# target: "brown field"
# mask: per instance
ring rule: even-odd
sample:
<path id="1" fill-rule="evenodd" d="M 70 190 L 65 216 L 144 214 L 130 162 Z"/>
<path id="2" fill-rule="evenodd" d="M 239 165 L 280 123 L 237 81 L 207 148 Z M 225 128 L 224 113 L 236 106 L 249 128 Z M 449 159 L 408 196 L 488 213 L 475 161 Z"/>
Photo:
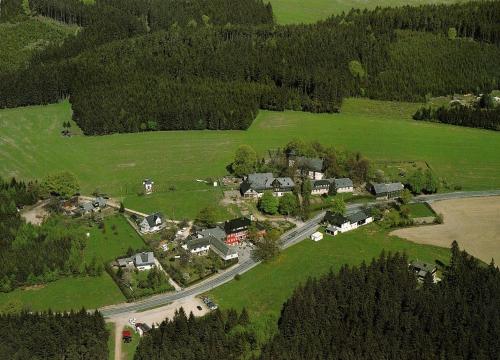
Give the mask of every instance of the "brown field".
<path id="1" fill-rule="evenodd" d="M 431 204 L 433 210 L 444 215 L 444 223 L 439 225 L 424 226 L 401 229 L 392 232 L 391 235 L 395 235 L 417 243 L 449 247 L 453 239 L 457 241 L 461 249 L 465 249 L 470 254 L 488 263 L 494 258 L 496 264 L 500 264 L 500 197 L 484 197 L 481 198 L 456 199 L 436 202 Z"/>

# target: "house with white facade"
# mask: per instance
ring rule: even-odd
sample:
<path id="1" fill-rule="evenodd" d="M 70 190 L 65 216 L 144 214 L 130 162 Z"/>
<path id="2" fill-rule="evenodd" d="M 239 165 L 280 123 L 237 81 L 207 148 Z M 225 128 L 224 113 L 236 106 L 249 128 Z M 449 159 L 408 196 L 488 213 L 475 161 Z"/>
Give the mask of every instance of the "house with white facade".
<path id="1" fill-rule="evenodd" d="M 240 192 L 243 197 L 252 198 L 260 198 L 265 191 L 271 191 L 274 196 L 280 197 L 288 192 L 292 192 L 295 184 L 290 177 L 276 177 L 271 173 L 254 173 L 248 175 L 240 185 Z"/>
<path id="2" fill-rule="evenodd" d="M 326 225 L 325 232 L 331 235 L 335 236 L 335 235 L 353 230 L 359 227 L 373 222 L 373 217 L 366 211 L 361 210 L 346 216 L 343 216 L 339 214 L 335 214 L 331 211 L 327 211 L 323 220 Z"/>
<path id="3" fill-rule="evenodd" d="M 352 193 L 354 190 L 354 188 L 352 180 L 348 178 L 337 178 L 333 180 L 333 185 L 335 189 L 336 193 Z"/>
<path id="4" fill-rule="evenodd" d="M 208 254 L 210 250 L 212 251 L 224 260 L 229 260 L 238 258 L 238 254 L 237 250 L 233 247 L 229 246 L 224 242 L 224 238 L 217 238 L 212 235 L 201 235 L 199 232 L 198 235 L 190 238 L 186 242 L 182 247 L 189 252 L 194 255 L 204 256 Z"/>
<path id="5" fill-rule="evenodd" d="M 153 181 L 150 179 L 145 179 L 143 182 L 144 190 L 146 194 L 150 194 L 154 191 L 153 190 L 154 181 Z"/>
<path id="6" fill-rule="evenodd" d="M 144 252 L 136 254 L 133 258 L 135 267 L 140 271 L 152 269 L 156 264 L 153 252 Z"/>
<path id="7" fill-rule="evenodd" d="M 387 200 L 399 197 L 404 189 L 404 185 L 399 182 L 394 183 L 372 183 L 369 190 L 375 195 L 377 200 Z"/>
<path id="8" fill-rule="evenodd" d="M 313 158 L 301 156 L 288 155 L 288 163 L 289 167 L 296 167 L 298 174 L 306 177 L 312 180 L 320 180 L 324 179 L 325 175 L 324 170 L 324 160 L 319 158 Z"/>
<path id="9" fill-rule="evenodd" d="M 156 212 L 156 213 L 150 215 L 144 218 L 139 224 L 139 226 L 141 233 L 152 233 L 160 230 L 165 227 L 166 224 L 163 216 L 160 212 Z"/>
<path id="10" fill-rule="evenodd" d="M 332 185 L 333 180 L 329 179 L 323 179 L 321 180 L 315 180 L 311 181 L 311 195 L 327 195 L 329 192 Z"/>
<path id="11" fill-rule="evenodd" d="M 312 234 L 311 235 L 311 240 L 315 241 L 315 242 L 319 241 L 323 239 L 323 235 L 320 231 L 316 232 Z"/>
<path id="12" fill-rule="evenodd" d="M 78 209 L 80 213 L 85 214 L 93 212 L 98 212 L 103 209 L 107 207 L 107 200 L 102 197 L 96 197 L 94 200 L 86 202 L 80 204 Z"/>

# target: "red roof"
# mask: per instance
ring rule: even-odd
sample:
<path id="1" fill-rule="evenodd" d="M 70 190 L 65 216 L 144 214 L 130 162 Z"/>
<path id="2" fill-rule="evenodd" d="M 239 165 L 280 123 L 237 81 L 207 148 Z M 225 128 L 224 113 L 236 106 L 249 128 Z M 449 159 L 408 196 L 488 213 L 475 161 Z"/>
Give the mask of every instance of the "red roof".
<path id="1" fill-rule="evenodd" d="M 131 337 L 132 335 L 131 336 L 131 331 L 129 330 L 124 330 L 122 333 L 122 337 Z"/>

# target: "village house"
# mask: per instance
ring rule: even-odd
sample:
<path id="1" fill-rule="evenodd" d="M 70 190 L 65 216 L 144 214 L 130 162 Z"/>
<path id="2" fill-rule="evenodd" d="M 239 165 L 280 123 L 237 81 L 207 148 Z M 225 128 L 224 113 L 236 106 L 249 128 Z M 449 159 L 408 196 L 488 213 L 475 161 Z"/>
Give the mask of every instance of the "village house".
<path id="1" fill-rule="evenodd" d="M 225 222 L 223 228 L 226 235 L 225 242 L 229 245 L 237 244 L 247 239 L 249 226 L 251 225 L 251 220 L 242 216 L 241 218 L 233 219 Z"/>
<path id="2" fill-rule="evenodd" d="M 326 225 L 325 232 L 331 235 L 335 236 L 335 235 L 353 230 L 359 227 L 373 222 L 373 217 L 366 211 L 361 210 L 352 214 L 345 216 L 328 211 L 325 215 L 323 221 Z"/>
<path id="3" fill-rule="evenodd" d="M 326 179 L 322 179 L 324 180 L 315 180 L 311 181 L 311 195 L 326 195 L 329 193 L 331 185 L 332 185 L 332 180 Z"/>
<path id="4" fill-rule="evenodd" d="M 202 256 L 208 255 L 210 249 L 211 250 L 224 260 L 229 260 L 233 259 L 238 258 L 238 252 L 233 248 L 227 245 L 223 240 L 210 235 L 205 236 L 198 234 L 198 236 L 194 236 L 187 240 L 185 244 L 181 247 L 188 251 L 192 254 Z"/>
<path id="5" fill-rule="evenodd" d="M 292 154 L 288 154 L 288 163 L 289 167 L 295 166 L 299 175 L 307 177 L 312 180 L 320 180 L 324 179 L 324 160 L 319 158 L 312 158 L 301 156 L 296 156 Z"/>
<path id="6" fill-rule="evenodd" d="M 423 281 L 428 272 L 432 276 L 433 282 L 437 281 L 436 273 L 437 271 L 437 267 L 431 264 L 423 262 L 417 261 L 413 261 L 409 263 L 409 268 L 414 271 L 419 281 Z"/>
<path id="7" fill-rule="evenodd" d="M 154 182 L 150 179 L 145 179 L 143 182 L 143 183 L 145 194 L 151 194 L 153 192 L 153 188 Z"/>
<path id="8" fill-rule="evenodd" d="M 155 265 L 156 264 L 153 252 L 141 252 L 143 253 L 139 253 L 134 256 L 134 262 L 135 266 L 139 271 L 148 270 L 152 269 Z"/>
<path id="9" fill-rule="evenodd" d="M 133 268 L 134 266 L 140 271 L 145 270 L 149 270 L 155 267 L 156 263 L 153 252 L 142 252 L 134 255 L 130 257 L 121 258 L 117 259 L 117 263 L 119 267 L 126 268 Z"/>
<path id="10" fill-rule="evenodd" d="M 143 233 L 150 233 L 158 231 L 165 227 L 165 221 L 163 216 L 160 212 L 156 212 L 156 213 L 150 215 L 144 218 L 139 224 L 140 231 Z"/>
<path id="11" fill-rule="evenodd" d="M 260 198 L 265 191 L 271 191 L 274 196 L 280 197 L 287 193 L 292 192 L 295 185 L 292 179 L 288 177 L 279 177 L 275 178 L 272 173 L 254 173 L 248 175 L 240 185 L 240 192 L 243 197 L 252 198 Z"/>
<path id="12" fill-rule="evenodd" d="M 94 200 L 90 201 L 80 204 L 78 209 L 80 213 L 85 214 L 93 212 L 97 212 L 103 209 L 107 206 L 107 200 L 102 197 L 96 197 Z"/>
<path id="13" fill-rule="evenodd" d="M 394 183 L 372 183 L 370 187 L 370 191 L 375 195 L 377 200 L 387 200 L 399 197 L 404 189 L 404 185 L 399 182 Z"/>
<path id="14" fill-rule="evenodd" d="M 353 183 L 351 179 L 349 178 L 338 178 L 333 180 L 333 185 L 335 189 L 336 193 L 352 193 L 354 190 Z"/>
<path id="15" fill-rule="evenodd" d="M 137 332 L 141 337 L 150 331 L 151 331 L 152 328 L 147 324 L 145 323 L 136 323 L 135 326 Z"/>

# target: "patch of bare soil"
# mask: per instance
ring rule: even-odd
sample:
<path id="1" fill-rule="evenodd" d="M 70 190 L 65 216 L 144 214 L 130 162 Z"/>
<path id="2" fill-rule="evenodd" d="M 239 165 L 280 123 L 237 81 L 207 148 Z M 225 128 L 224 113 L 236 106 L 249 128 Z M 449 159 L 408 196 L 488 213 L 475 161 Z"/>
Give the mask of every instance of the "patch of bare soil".
<path id="1" fill-rule="evenodd" d="M 45 285 L 41 284 L 40 285 L 36 285 L 28 286 L 24 288 L 23 289 L 23 290 L 28 291 L 39 290 L 45 287 Z"/>
<path id="2" fill-rule="evenodd" d="M 431 204 L 436 213 L 441 213 L 444 217 L 444 223 L 439 225 L 424 226 L 401 229 L 393 231 L 390 235 L 395 235 L 417 243 L 433 245 L 444 247 L 449 247 L 453 240 L 457 241 L 461 249 L 465 250 L 470 254 L 488 263 L 494 258 L 496 264 L 500 263 L 500 197 L 483 197 L 479 198 L 455 199 L 436 202 Z"/>

